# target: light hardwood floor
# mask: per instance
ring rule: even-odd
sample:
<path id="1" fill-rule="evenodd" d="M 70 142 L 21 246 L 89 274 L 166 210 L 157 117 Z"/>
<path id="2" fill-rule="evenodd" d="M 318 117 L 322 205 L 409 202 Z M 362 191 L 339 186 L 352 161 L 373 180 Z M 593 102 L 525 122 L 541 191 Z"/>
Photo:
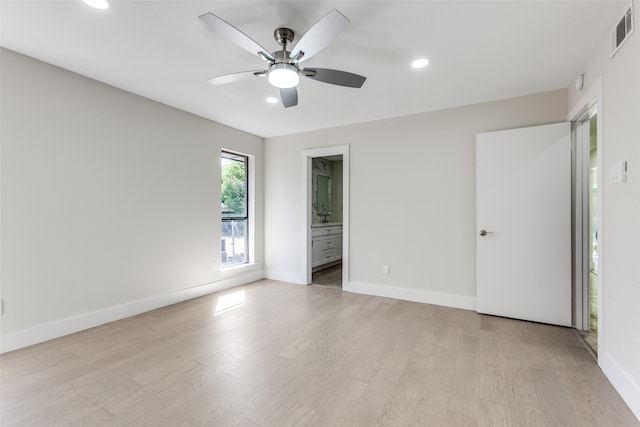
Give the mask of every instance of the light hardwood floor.
<path id="1" fill-rule="evenodd" d="M 178 426 L 201 425 L 226 426 L 437 426 L 636 426 L 640 425 L 597 366 L 573 330 L 569 329 L 481 315 L 474 312 L 349 293 L 325 287 L 293 285 L 265 280 L 112 323 L 0 356 L 1 424 L 8 426 L 110 425 L 125 426 Z"/>

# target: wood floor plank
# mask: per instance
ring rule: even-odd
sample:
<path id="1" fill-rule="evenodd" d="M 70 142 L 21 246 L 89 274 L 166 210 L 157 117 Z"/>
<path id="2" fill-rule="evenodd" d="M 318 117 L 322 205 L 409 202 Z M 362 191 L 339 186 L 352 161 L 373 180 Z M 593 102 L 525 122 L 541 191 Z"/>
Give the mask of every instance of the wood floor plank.
<path id="1" fill-rule="evenodd" d="M 418 394 L 412 391 L 403 390 L 394 392 L 383 408 L 380 416 L 376 424 L 379 426 L 403 426 L 410 425 L 412 419 L 419 399 Z"/>
<path id="2" fill-rule="evenodd" d="M 34 413 L 45 407 L 53 406 L 57 406 L 64 403 L 69 399 L 69 395 L 73 395 L 79 393 L 76 387 L 69 383 L 66 383 L 29 394 L 27 398 L 15 400 L 10 400 L 2 396 L 3 405 L 0 409 L 0 424 L 4 424 L 7 420 L 23 419 L 27 419 L 32 417 Z"/>
<path id="3" fill-rule="evenodd" d="M 308 338 L 300 336 L 290 344 L 282 351 L 278 355 L 282 357 L 290 359 L 294 359 L 312 345 L 312 340 Z"/>
<path id="4" fill-rule="evenodd" d="M 224 425 L 234 425 L 235 421 L 246 419 L 252 414 L 257 413 L 260 418 L 259 411 L 264 410 L 263 406 L 269 408 L 271 404 L 270 400 L 276 396 L 281 395 L 286 396 L 289 389 L 284 389 L 290 384 L 294 384 L 296 379 L 303 375 L 307 372 L 312 361 L 317 358 L 307 352 L 304 357 L 300 357 L 294 360 L 284 359 L 285 363 L 277 370 L 256 384 L 251 381 L 243 381 L 244 387 L 236 394 L 224 396 L 222 399 L 227 402 L 230 409 L 225 415 L 223 419 L 218 420 Z"/>
<path id="5" fill-rule="evenodd" d="M 365 353 L 364 349 L 357 347 L 351 346 L 341 359 L 335 362 L 329 369 L 321 368 L 310 375 L 306 384 L 298 391 L 296 400 L 306 406 L 316 408 L 323 405 L 332 394 L 330 390 L 332 391 L 340 388 L 344 382 L 350 381 L 349 376 L 353 372 Z M 314 366 L 318 363 L 314 361 Z"/>
<path id="6" fill-rule="evenodd" d="M 319 426 L 336 426 L 340 424 L 360 397 L 369 383 L 351 378 L 349 378 L 341 384 L 326 402 L 326 403 L 316 410 L 314 416 L 309 419 L 309 424 Z"/>
<path id="7" fill-rule="evenodd" d="M 69 422 L 69 426 L 95 426 L 104 425 L 108 424 L 113 421 L 115 417 L 110 412 L 103 408 L 100 408 L 90 414 L 84 415 Z"/>
<path id="8" fill-rule="evenodd" d="M 523 367 L 508 371 L 506 376 L 508 405 L 511 411 L 512 418 L 514 425 L 525 426 L 546 426 L 538 398 L 537 392 L 528 368 Z"/>
<path id="9" fill-rule="evenodd" d="M 511 410 L 506 406 L 486 400 L 480 399 L 478 407 L 478 425 L 482 426 L 509 427 L 515 425 L 511 417 Z"/>
<path id="10" fill-rule="evenodd" d="M 363 381 L 370 381 L 378 373 L 387 357 L 387 355 L 394 344 L 393 336 L 383 336 L 380 334 L 376 334 L 379 338 L 372 346 L 355 369 L 351 374 L 351 378 L 359 379 Z"/>
<path id="11" fill-rule="evenodd" d="M 396 385 L 399 380 L 399 374 L 388 371 L 379 368 L 376 373 L 363 391 L 361 395 L 338 425 L 347 427 L 354 426 L 373 426 L 379 418 Z"/>
<path id="12" fill-rule="evenodd" d="M 506 378 L 508 371 L 513 369 L 518 365 L 517 360 L 517 350 L 511 343 L 502 341 L 493 336 L 484 336 L 479 341 L 479 359 L 478 363 L 479 371 L 478 398 L 503 405 L 508 405 L 507 382 Z"/>
<path id="13" fill-rule="evenodd" d="M 546 370 L 532 368 L 531 371 L 534 383 L 540 403 L 542 413 L 547 425 L 558 426 L 570 425 L 572 420 L 579 420 L 574 412 L 567 394 L 567 390 L 563 388 L 557 373 Z"/>
<path id="14" fill-rule="evenodd" d="M 428 359 L 427 364 L 422 391 L 415 410 L 412 421 L 412 425 L 423 426 L 435 425 L 434 426 L 444 425 L 448 415 L 448 404 L 452 386 L 456 373 L 455 366 L 451 361 L 451 355 L 447 348 L 438 346 L 431 353 L 431 357 Z"/>
<path id="15" fill-rule="evenodd" d="M 448 411 L 444 423 L 444 425 L 448 427 L 475 427 L 479 425 L 476 419 L 457 413 L 453 411 Z"/>
<path id="16" fill-rule="evenodd" d="M 390 398 L 383 409 L 379 420 L 379 424 L 384 425 L 409 425 L 414 424 L 419 420 L 424 419 L 426 414 L 424 405 L 431 402 L 425 398 L 425 385 L 430 374 L 429 360 L 418 353 L 413 353 L 409 361 L 406 365 Z"/>
<path id="17" fill-rule="evenodd" d="M 290 409 L 286 412 L 282 414 L 282 416 L 273 423 L 274 426 L 291 427 L 296 427 L 308 425 L 308 424 L 315 414 L 315 412 L 313 409 L 294 403 Z"/>
<path id="18" fill-rule="evenodd" d="M 455 377 L 452 386 L 450 396 L 448 402 L 448 409 L 459 414 L 465 415 L 471 419 L 477 419 L 478 411 L 478 385 L 480 373 L 478 359 L 478 338 L 470 336 L 462 335 L 460 340 L 455 359 Z"/>
<path id="19" fill-rule="evenodd" d="M 239 425 L 238 423 L 238 427 L 261 427 L 247 419 L 244 419 Z"/>
<path id="20" fill-rule="evenodd" d="M 392 372 L 401 373 L 406 369 L 406 367 L 413 355 L 413 351 L 417 343 L 417 337 L 410 335 L 395 335 L 393 345 L 385 354 L 381 368 Z"/>
<path id="21" fill-rule="evenodd" d="M 179 380 L 175 382 L 169 382 L 163 387 L 142 392 L 138 390 L 130 395 L 124 397 L 125 401 L 119 401 L 109 405 L 105 408 L 114 416 L 114 421 L 121 425 L 162 425 L 167 415 L 171 413 L 194 393 L 194 387 L 184 381 Z M 145 408 L 145 411 L 140 411 L 141 406 Z"/>
<path id="22" fill-rule="evenodd" d="M 639 423 L 571 329 L 482 315 L 469 311 L 345 292 L 321 286 L 304 287 L 270 280 L 263 280 L 124 319 L 0 356 L 0 422 L 3 426 L 134 425 L 282 427 L 287 426 L 365 426 L 382 425 L 421 426 L 507 425 L 522 426 L 580 425 L 638 427 Z M 229 295 L 244 296 L 244 303 L 223 312 L 218 305 Z"/>

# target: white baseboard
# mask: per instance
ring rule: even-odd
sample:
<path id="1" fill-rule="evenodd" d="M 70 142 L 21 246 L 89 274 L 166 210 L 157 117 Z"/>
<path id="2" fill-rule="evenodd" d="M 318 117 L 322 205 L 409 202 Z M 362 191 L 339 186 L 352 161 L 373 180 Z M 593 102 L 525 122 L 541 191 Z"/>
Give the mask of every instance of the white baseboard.
<path id="1" fill-rule="evenodd" d="M 476 311 L 476 298 L 472 297 L 450 294 L 414 289 L 370 284 L 355 282 L 348 282 L 344 289 L 346 291 L 356 293 L 386 297 L 410 301 L 470 310 Z"/>
<path id="2" fill-rule="evenodd" d="M 306 285 L 306 276 L 287 272 L 282 272 L 267 270 L 264 275 L 266 279 L 274 280 L 288 283 Z"/>
<path id="3" fill-rule="evenodd" d="M 264 278 L 264 272 L 260 270 L 254 270 L 241 275 L 163 295 L 156 296 L 68 318 L 55 321 L 40 325 L 4 336 L 0 339 L 0 354 L 15 350 L 104 324 L 177 303 L 254 281 Z"/>
<path id="4" fill-rule="evenodd" d="M 636 417 L 640 422 L 640 388 L 626 372 L 610 354 L 602 351 L 598 356 L 598 363 L 606 376 L 619 394 L 632 411 Z"/>

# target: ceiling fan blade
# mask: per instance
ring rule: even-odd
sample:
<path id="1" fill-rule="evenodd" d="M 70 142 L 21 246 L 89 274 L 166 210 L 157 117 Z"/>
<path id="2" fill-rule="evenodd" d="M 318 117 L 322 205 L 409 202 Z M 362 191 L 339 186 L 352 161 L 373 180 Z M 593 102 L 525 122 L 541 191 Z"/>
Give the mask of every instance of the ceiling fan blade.
<path id="1" fill-rule="evenodd" d="M 295 58 L 301 51 L 304 55 L 299 59 L 299 63 L 310 58 L 328 46 L 346 27 L 351 22 L 336 9 L 333 9 L 316 22 L 301 38 L 292 50 L 291 57 Z"/>
<path id="2" fill-rule="evenodd" d="M 366 77 L 352 73 L 338 70 L 319 68 L 306 68 L 300 73 L 308 78 L 336 85 L 356 88 L 360 88 L 365 83 Z"/>
<path id="3" fill-rule="evenodd" d="M 250 70 L 252 71 L 247 71 L 229 74 L 216 77 L 206 80 L 210 83 L 217 85 L 231 83 L 252 78 L 258 76 L 263 76 L 267 74 L 267 70 Z"/>
<path id="4" fill-rule="evenodd" d="M 264 48 L 248 36 L 238 29 L 215 15 L 211 13 L 206 13 L 198 17 L 206 26 L 209 30 L 222 36 L 251 53 L 255 55 L 258 55 L 272 61 L 273 59 L 272 55 Z"/>
<path id="5" fill-rule="evenodd" d="M 286 108 L 298 105 L 298 95 L 296 87 L 291 88 L 281 88 L 280 93 L 282 104 Z"/>

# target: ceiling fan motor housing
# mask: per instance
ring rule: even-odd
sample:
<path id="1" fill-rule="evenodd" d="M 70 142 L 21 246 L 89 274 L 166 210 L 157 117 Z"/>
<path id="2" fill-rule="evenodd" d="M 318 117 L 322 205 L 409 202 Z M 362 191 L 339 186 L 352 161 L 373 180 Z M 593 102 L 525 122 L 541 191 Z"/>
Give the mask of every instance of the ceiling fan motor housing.
<path id="1" fill-rule="evenodd" d="M 284 47 L 291 44 L 293 42 L 295 34 L 294 31 L 288 28 L 277 28 L 274 32 L 274 37 L 277 43 Z"/>
<path id="2" fill-rule="evenodd" d="M 285 50 L 279 50 L 281 51 L 277 51 L 273 52 L 274 63 L 291 63 L 293 62 L 291 57 L 290 56 L 290 52 Z"/>

